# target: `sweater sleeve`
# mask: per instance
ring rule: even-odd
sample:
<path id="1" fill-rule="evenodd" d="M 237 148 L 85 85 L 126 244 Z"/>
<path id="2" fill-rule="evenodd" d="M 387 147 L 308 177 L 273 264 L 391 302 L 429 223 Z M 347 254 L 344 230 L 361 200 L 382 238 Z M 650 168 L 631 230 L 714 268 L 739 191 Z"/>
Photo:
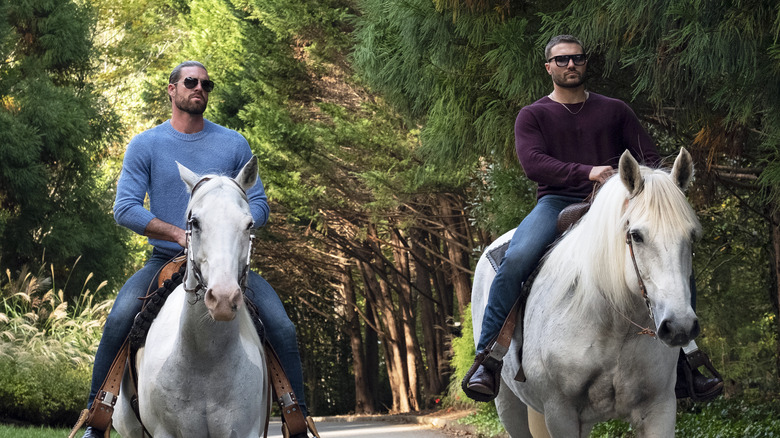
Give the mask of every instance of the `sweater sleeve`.
<path id="1" fill-rule="evenodd" d="M 155 216 L 143 206 L 150 182 L 150 165 L 148 151 L 141 146 L 137 136 L 129 144 L 124 157 L 122 170 L 119 178 L 114 206 L 114 218 L 117 223 L 143 236 L 147 225 Z"/>

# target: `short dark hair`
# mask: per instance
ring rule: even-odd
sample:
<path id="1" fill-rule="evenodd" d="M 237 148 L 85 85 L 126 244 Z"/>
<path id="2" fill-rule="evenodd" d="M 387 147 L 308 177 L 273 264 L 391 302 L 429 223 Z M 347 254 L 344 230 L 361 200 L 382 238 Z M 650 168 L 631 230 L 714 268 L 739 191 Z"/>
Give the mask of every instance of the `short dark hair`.
<path id="1" fill-rule="evenodd" d="M 188 60 L 181 63 L 174 68 L 170 74 L 169 79 L 169 84 L 173 84 L 179 81 L 181 74 L 181 70 L 186 67 L 197 67 L 201 68 L 205 71 L 207 71 L 206 67 L 201 63 L 197 61 Z"/>
<path id="2" fill-rule="evenodd" d="M 571 35 L 558 35 L 551 38 L 547 44 L 545 48 L 545 63 L 550 57 L 550 53 L 552 48 L 557 45 L 563 43 L 572 43 L 577 44 L 584 50 L 584 46 L 581 41 L 577 38 Z"/>

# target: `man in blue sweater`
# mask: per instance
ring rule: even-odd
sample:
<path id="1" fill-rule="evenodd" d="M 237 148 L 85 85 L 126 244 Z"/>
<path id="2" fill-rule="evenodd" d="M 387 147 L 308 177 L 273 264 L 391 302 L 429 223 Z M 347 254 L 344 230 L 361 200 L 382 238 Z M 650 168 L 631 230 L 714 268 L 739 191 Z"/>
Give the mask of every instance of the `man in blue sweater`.
<path id="1" fill-rule="evenodd" d="M 164 264 L 181 253 L 185 244 L 185 214 L 189 198 L 185 184 L 181 181 L 176 161 L 198 174 L 226 174 L 234 178 L 253 155 L 246 139 L 239 133 L 204 119 L 209 93 L 214 86 L 204 66 L 197 61 L 184 61 L 171 72 L 167 89 L 172 109 L 171 119 L 134 137 L 126 149 L 114 207 L 116 223 L 147 237 L 154 250 L 146 265 L 131 277 L 120 290 L 105 325 L 103 334 L 96 354 L 88 408 L 92 403 L 133 323 L 134 316 L 141 310 L 142 303 L 138 298 L 146 295 L 152 284 L 156 289 L 157 275 Z M 304 398 L 302 370 L 295 330 L 278 296 L 270 285 L 258 274 L 250 271 L 246 293 L 258 309 L 266 328 L 266 335 L 280 359 L 303 413 L 307 415 Z M 247 192 L 255 227 L 263 226 L 268 221 L 269 207 L 262 182 L 258 177 L 256 185 Z M 84 438 L 104 437 L 104 432 L 88 427 Z M 148 193 L 149 209 L 144 208 L 144 200 Z"/>

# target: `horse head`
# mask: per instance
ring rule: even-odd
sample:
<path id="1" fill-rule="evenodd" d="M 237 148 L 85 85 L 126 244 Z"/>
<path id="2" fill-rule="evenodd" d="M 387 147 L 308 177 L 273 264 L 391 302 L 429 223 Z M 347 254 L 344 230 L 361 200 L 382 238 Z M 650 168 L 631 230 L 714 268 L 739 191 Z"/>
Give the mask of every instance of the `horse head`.
<path id="1" fill-rule="evenodd" d="M 238 310 L 243 304 L 243 291 L 248 273 L 249 258 L 251 249 L 251 232 L 253 219 L 245 192 L 255 184 L 257 177 L 257 158 L 253 157 L 244 166 L 236 178 L 213 175 L 199 176 L 177 162 L 181 178 L 185 183 L 191 196 L 187 211 L 188 224 L 187 271 L 184 281 L 184 287 L 188 292 L 203 293 L 203 300 L 211 318 L 217 321 L 229 321 L 234 319 Z"/>
<path id="2" fill-rule="evenodd" d="M 622 221 L 626 237 L 624 274 L 626 283 L 631 291 L 644 297 L 655 324 L 655 330 L 659 340 L 670 346 L 682 346 L 698 336 L 700 329 L 697 317 L 691 305 L 692 253 L 693 240 L 700 232 L 700 225 L 684 194 L 693 176 L 692 158 L 686 149 L 682 149 L 676 159 L 671 172 L 643 167 L 626 151 L 621 157 L 619 167 L 620 180 L 627 191 L 624 201 Z"/>

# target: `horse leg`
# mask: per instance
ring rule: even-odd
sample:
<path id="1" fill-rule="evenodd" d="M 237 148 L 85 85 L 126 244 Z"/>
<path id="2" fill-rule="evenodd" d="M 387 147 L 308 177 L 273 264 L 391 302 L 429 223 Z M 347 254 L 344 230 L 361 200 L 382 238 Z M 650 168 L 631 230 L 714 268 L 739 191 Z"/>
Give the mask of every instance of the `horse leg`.
<path id="1" fill-rule="evenodd" d="M 528 422 L 531 433 L 534 438 L 551 438 L 547 428 L 544 415 L 540 413 L 532 408 L 528 408 Z"/>
<path id="2" fill-rule="evenodd" d="M 532 438 L 527 419 L 526 411 L 527 407 L 511 390 L 511 389 L 501 377 L 500 389 L 498 395 L 495 400 L 495 405 L 500 419 L 511 438 Z"/>
<path id="3" fill-rule="evenodd" d="M 637 434 L 637 438 L 660 438 L 673 437 L 675 434 L 676 412 L 676 403 L 673 399 L 671 402 L 654 404 L 646 410 L 633 410 L 631 417 L 631 423 Z"/>
<path id="4" fill-rule="evenodd" d="M 577 437 L 584 438 L 588 437 L 591 429 L 583 426 L 579 419 L 578 413 L 573 406 L 566 404 L 553 403 L 548 401 L 545 405 L 544 421 L 550 437 L 559 438 L 568 438 Z"/>

